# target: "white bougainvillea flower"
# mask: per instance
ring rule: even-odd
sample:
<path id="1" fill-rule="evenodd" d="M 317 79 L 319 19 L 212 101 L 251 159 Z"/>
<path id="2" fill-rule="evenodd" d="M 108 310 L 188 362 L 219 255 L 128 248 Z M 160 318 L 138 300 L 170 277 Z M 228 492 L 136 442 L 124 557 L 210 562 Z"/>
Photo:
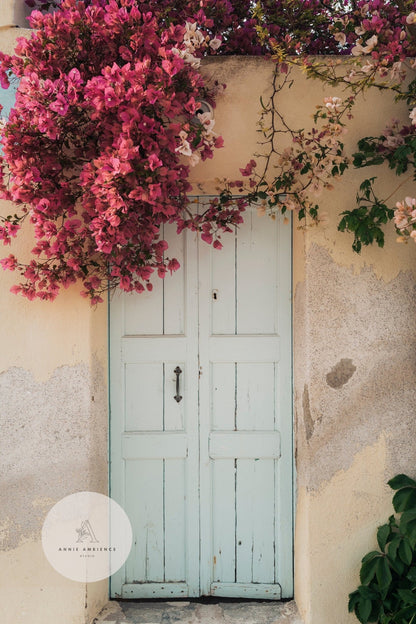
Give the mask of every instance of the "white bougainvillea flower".
<path id="1" fill-rule="evenodd" d="M 377 35 L 374 35 L 368 39 L 365 46 L 362 45 L 359 41 L 356 46 L 355 46 L 351 49 L 351 53 L 355 56 L 358 56 L 364 54 L 369 54 L 374 48 L 377 45 L 378 41 Z"/>
<path id="2" fill-rule="evenodd" d="M 338 32 L 334 34 L 334 39 L 342 46 L 344 46 L 346 43 L 346 37 L 345 33 L 341 32 Z"/>
<path id="3" fill-rule="evenodd" d="M 409 116 L 412 122 L 412 125 L 416 125 L 416 108 L 415 106 L 409 114 Z"/>
<path id="4" fill-rule="evenodd" d="M 406 18 L 406 23 L 409 24 L 415 24 L 416 22 L 416 12 L 411 12 Z"/>
<path id="5" fill-rule="evenodd" d="M 177 152 L 185 156 L 192 156 L 192 150 L 189 141 L 187 140 L 188 136 L 188 135 L 185 131 L 181 131 L 179 134 L 180 141 L 181 141 L 180 145 L 175 148 L 175 152 Z"/>
<path id="6" fill-rule="evenodd" d="M 217 50 L 221 46 L 222 42 L 218 37 L 214 37 L 214 38 L 210 40 L 209 45 L 212 48 L 210 49 Z"/>
<path id="7" fill-rule="evenodd" d="M 185 45 L 189 52 L 193 53 L 197 49 L 205 44 L 205 38 L 200 30 L 197 29 L 197 23 L 185 22 L 185 31 L 183 40 Z"/>
<path id="8" fill-rule="evenodd" d="M 342 101 L 341 98 L 333 96 L 329 96 L 331 97 L 325 97 L 324 99 L 324 103 L 327 109 L 332 112 L 340 112 L 340 106 L 342 105 Z"/>
<path id="9" fill-rule="evenodd" d="M 198 153 L 197 152 L 193 152 L 189 158 L 189 164 L 193 167 L 200 161 L 200 157 Z"/>

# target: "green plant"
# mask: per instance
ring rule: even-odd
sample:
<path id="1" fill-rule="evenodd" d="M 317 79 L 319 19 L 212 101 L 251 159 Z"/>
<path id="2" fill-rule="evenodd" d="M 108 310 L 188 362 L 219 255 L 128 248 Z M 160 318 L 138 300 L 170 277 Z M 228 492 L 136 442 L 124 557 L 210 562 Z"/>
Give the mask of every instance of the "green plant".
<path id="1" fill-rule="evenodd" d="M 363 558 L 360 573 L 361 586 L 349 595 L 348 610 L 355 613 L 360 623 L 374 622 L 381 624 L 416 624 L 416 481 L 401 473 L 388 482 L 389 486 L 396 491 L 393 497 L 393 506 L 395 511 L 401 515 L 397 518 L 392 514 L 387 523 L 378 528 L 377 539 L 380 550 L 370 552 Z"/>

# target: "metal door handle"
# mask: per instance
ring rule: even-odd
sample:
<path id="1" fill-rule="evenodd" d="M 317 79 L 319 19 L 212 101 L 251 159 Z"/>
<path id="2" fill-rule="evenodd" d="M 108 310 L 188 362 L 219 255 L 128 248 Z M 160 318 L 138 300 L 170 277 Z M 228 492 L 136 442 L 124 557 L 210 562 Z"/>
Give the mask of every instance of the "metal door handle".
<path id="1" fill-rule="evenodd" d="M 178 366 L 174 369 L 174 373 L 176 374 L 176 394 L 174 397 L 175 400 L 179 403 L 182 399 L 183 398 L 179 393 L 179 377 L 182 372 L 181 368 Z"/>

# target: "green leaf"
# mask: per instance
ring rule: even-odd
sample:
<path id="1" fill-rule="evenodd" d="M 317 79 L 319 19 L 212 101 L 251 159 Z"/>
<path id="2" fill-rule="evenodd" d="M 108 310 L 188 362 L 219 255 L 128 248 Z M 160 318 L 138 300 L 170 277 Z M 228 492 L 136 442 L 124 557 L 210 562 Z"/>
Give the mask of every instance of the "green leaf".
<path id="1" fill-rule="evenodd" d="M 391 541 L 388 546 L 388 554 L 391 559 L 395 559 L 397 556 L 397 551 L 402 539 L 400 536 L 396 535 Z"/>
<path id="2" fill-rule="evenodd" d="M 395 618 L 392 622 L 400 624 L 414 624 L 415 622 L 416 610 L 414 605 L 410 605 L 412 606 L 407 606 L 399 611 L 395 614 Z"/>
<path id="3" fill-rule="evenodd" d="M 405 604 L 408 605 L 416 605 L 416 592 L 415 590 L 403 589 L 398 589 L 397 593 Z"/>
<path id="4" fill-rule="evenodd" d="M 358 590 L 354 590 L 356 591 L 350 593 L 349 596 L 348 607 L 348 611 L 351 612 L 354 610 L 356 604 L 360 599 L 360 594 Z"/>
<path id="5" fill-rule="evenodd" d="M 378 566 L 378 562 L 382 556 L 378 551 L 374 551 L 367 554 L 362 560 L 362 564 L 360 572 L 360 580 L 363 585 L 368 585 L 372 580 L 375 577 Z"/>
<path id="6" fill-rule="evenodd" d="M 400 543 L 398 550 L 399 555 L 401 559 L 406 565 L 410 565 L 412 563 L 413 553 L 412 549 L 407 539 L 405 537 Z"/>
<path id="7" fill-rule="evenodd" d="M 356 612 L 357 615 L 359 619 L 362 624 L 367 624 L 369 618 L 372 610 L 372 602 L 368 598 L 357 603 Z"/>
<path id="8" fill-rule="evenodd" d="M 366 563 L 371 560 L 377 557 L 381 557 L 383 555 L 378 551 L 371 551 L 365 555 L 362 559 L 361 562 L 362 564 Z"/>
<path id="9" fill-rule="evenodd" d="M 390 568 L 388 561 L 386 557 L 382 557 L 378 559 L 376 569 L 376 575 L 379 586 L 383 590 L 387 589 L 390 585 L 392 581 L 392 576 Z"/>
<path id="10" fill-rule="evenodd" d="M 345 231 L 346 226 L 347 224 L 346 219 L 344 216 L 339 223 L 338 226 L 338 230 L 342 232 Z"/>
<path id="11" fill-rule="evenodd" d="M 399 526 L 402 533 L 406 535 L 411 538 L 411 542 L 416 539 L 416 510 L 411 510 L 403 512 L 401 517 Z"/>
<path id="12" fill-rule="evenodd" d="M 406 479 L 412 483 L 405 485 L 393 488 L 398 490 L 393 497 L 393 506 L 396 512 L 404 511 L 409 511 L 412 509 L 416 509 L 416 484 L 412 479 Z M 406 475 L 398 475 L 403 477 Z"/>
<path id="13" fill-rule="evenodd" d="M 364 158 L 363 154 L 359 153 L 353 155 L 353 163 L 354 167 L 360 168 L 361 167 L 363 162 L 364 162 Z"/>
<path id="14" fill-rule="evenodd" d="M 388 485 L 394 490 L 398 490 L 404 487 L 416 487 L 416 481 L 404 474 L 399 474 L 394 477 L 388 481 Z"/>
<path id="15" fill-rule="evenodd" d="M 381 550 L 384 551 L 391 532 L 390 530 L 390 526 L 388 524 L 384 524 L 378 528 L 377 534 L 377 538 L 378 544 Z"/>

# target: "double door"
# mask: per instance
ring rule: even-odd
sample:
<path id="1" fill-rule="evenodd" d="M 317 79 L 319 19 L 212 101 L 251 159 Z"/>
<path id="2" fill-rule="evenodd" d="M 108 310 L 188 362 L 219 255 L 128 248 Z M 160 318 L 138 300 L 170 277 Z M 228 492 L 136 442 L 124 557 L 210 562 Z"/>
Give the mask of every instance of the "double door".
<path id="1" fill-rule="evenodd" d="M 115 293 L 110 308 L 111 496 L 125 508 L 133 527 L 133 546 L 126 564 L 111 579 L 111 597 L 134 598 L 163 598 L 209 596 L 274 599 L 292 596 L 292 448 L 291 373 L 291 256 L 290 227 L 277 220 L 258 216 L 255 207 L 247 210 L 244 225 L 222 237 L 223 250 L 215 250 L 189 231 L 177 235 L 173 226 L 167 226 L 163 234 L 169 244 L 168 255 L 178 259 L 182 269 L 162 280 L 155 278 L 154 290 L 148 294 Z"/>

